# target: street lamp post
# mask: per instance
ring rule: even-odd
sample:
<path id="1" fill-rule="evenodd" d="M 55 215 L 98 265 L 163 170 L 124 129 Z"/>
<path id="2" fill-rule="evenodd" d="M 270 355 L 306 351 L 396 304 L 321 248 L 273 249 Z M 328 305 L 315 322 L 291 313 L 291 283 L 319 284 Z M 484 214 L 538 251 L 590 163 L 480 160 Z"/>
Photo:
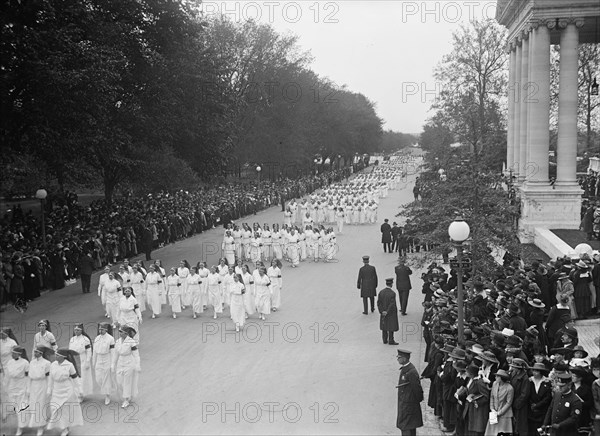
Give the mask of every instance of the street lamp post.
<path id="1" fill-rule="evenodd" d="M 458 309 L 458 341 L 460 344 L 464 344 L 464 315 L 463 276 L 463 267 L 462 263 L 463 247 L 463 242 L 468 239 L 470 232 L 469 226 L 461 217 L 457 217 L 450 225 L 448 229 L 448 233 L 457 251 L 458 270 L 457 285 Z"/>
<path id="2" fill-rule="evenodd" d="M 314 159 L 315 169 L 315 175 L 318 175 L 318 164 L 319 160 L 316 158 Z"/>
<path id="3" fill-rule="evenodd" d="M 38 189 L 36 192 L 35 197 L 40 200 L 41 207 L 42 227 L 42 240 L 43 248 L 46 249 L 46 243 L 45 220 L 45 202 L 47 195 L 47 191 L 44 189 Z"/>
<path id="4" fill-rule="evenodd" d="M 260 186 L 261 178 L 261 173 L 262 169 L 260 165 L 259 164 L 256 168 L 257 173 L 258 177 L 258 182 Z"/>

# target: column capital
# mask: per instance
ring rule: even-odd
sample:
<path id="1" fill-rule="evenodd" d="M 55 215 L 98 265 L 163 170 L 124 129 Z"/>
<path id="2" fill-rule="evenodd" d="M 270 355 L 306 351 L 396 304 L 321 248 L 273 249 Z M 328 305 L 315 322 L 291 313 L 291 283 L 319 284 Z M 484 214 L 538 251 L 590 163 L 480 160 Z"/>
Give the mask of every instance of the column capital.
<path id="1" fill-rule="evenodd" d="M 542 19 L 544 20 L 540 20 L 542 24 L 542 25 L 546 26 L 549 30 L 552 30 L 556 28 L 557 26 L 557 19 Z"/>
<path id="2" fill-rule="evenodd" d="M 522 30 L 520 33 L 519 38 L 522 42 L 528 40 L 530 33 L 530 27 L 528 26 L 527 28 Z"/>
<path id="3" fill-rule="evenodd" d="M 562 30 L 566 28 L 569 24 L 574 24 L 577 28 L 581 28 L 583 27 L 585 23 L 585 18 L 581 18 L 577 17 L 579 18 L 561 18 L 557 20 L 558 28 Z"/>

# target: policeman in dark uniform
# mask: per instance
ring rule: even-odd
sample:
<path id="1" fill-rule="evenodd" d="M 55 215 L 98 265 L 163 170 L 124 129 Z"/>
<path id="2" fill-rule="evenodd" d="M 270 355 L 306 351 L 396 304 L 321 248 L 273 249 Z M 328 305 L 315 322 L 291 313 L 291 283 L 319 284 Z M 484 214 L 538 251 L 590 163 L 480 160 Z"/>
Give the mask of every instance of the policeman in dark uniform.
<path id="1" fill-rule="evenodd" d="M 394 341 L 394 332 L 399 331 L 398 312 L 396 301 L 396 294 L 391 288 L 393 282 L 393 278 L 388 278 L 386 281 L 386 288 L 379 292 L 377 300 L 377 306 L 381 315 L 380 328 L 382 330 L 383 344 L 398 345 L 398 343 Z"/>
<path id="2" fill-rule="evenodd" d="M 361 289 L 361 297 L 363 300 L 364 309 L 363 314 L 368 315 L 368 301 L 370 301 L 371 308 L 371 312 L 374 312 L 376 289 L 378 285 L 378 280 L 376 270 L 374 266 L 369 265 L 370 256 L 363 256 L 363 261 L 364 265 L 360 268 L 357 283 L 357 289 Z"/>
<path id="3" fill-rule="evenodd" d="M 423 427 L 422 413 L 420 404 L 423 400 L 423 392 L 418 373 L 414 365 L 409 361 L 411 352 L 410 351 L 398 349 L 398 354 L 397 358 L 400 365 L 400 372 L 398 386 L 397 384 L 398 394 L 397 427 L 401 430 L 403 436 L 416 436 L 416 428 Z"/>
<path id="4" fill-rule="evenodd" d="M 544 425 L 551 425 L 551 436 L 570 436 L 578 434 L 578 425 L 582 410 L 582 401 L 580 397 L 572 391 L 572 377 L 569 372 L 565 372 L 558 375 L 558 380 L 559 392 L 555 393 L 544 420 Z"/>

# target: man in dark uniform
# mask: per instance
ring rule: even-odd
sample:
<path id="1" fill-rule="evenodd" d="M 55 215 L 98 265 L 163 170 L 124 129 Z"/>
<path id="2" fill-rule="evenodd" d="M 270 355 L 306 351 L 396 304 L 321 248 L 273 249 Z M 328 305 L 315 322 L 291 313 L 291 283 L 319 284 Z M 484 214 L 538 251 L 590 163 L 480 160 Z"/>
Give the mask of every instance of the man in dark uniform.
<path id="1" fill-rule="evenodd" d="M 392 242 L 391 246 L 392 252 L 397 252 L 399 249 L 399 240 L 398 240 L 401 230 L 400 226 L 399 228 L 396 222 L 394 222 L 392 228 L 391 227 Z"/>
<path id="2" fill-rule="evenodd" d="M 582 411 L 582 400 L 571 390 L 571 374 L 567 372 L 558 374 L 558 383 L 559 391 L 554 394 L 551 404 L 547 411 L 544 421 L 544 425 L 551 425 L 551 436 L 568 436 L 577 435 L 578 424 Z"/>
<path id="3" fill-rule="evenodd" d="M 380 229 L 382 234 L 382 239 L 381 241 L 383 245 L 384 253 L 386 252 L 391 253 L 393 252 L 391 247 L 392 239 L 391 227 L 389 224 L 389 220 L 385 219 L 383 224 L 382 224 Z"/>
<path id="4" fill-rule="evenodd" d="M 391 288 L 393 282 L 393 278 L 388 278 L 386 281 L 386 288 L 380 291 L 378 295 L 377 306 L 381 315 L 380 328 L 382 331 L 383 344 L 398 345 L 398 343 L 394 341 L 394 332 L 399 331 L 399 326 L 395 292 Z"/>
<path id="5" fill-rule="evenodd" d="M 368 300 L 370 300 L 371 308 L 371 312 L 374 312 L 376 289 L 378 285 L 378 280 L 375 267 L 369 265 L 370 256 L 363 256 L 363 261 L 364 265 L 360 268 L 357 283 L 357 288 L 361 290 L 361 296 L 363 299 L 363 303 L 364 309 L 363 314 L 368 314 Z"/>
<path id="6" fill-rule="evenodd" d="M 94 261 L 89 251 L 86 250 L 83 256 L 79 260 L 78 268 L 82 283 L 82 289 L 83 293 L 90 293 L 91 278 L 94 268 Z"/>
<path id="7" fill-rule="evenodd" d="M 410 278 L 412 271 L 409 267 L 405 265 L 403 257 L 398 260 L 398 266 L 395 267 L 396 281 L 396 285 L 399 295 L 401 311 L 402 315 L 407 315 L 406 311 L 407 307 L 409 292 L 412 288 Z"/>
<path id="8" fill-rule="evenodd" d="M 398 399 L 397 426 L 402 432 L 402 436 L 416 436 L 416 429 L 423 426 L 422 414 L 420 404 L 423 400 L 423 391 L 420 382 L 418 373 L 414 365 L 409 361 L 411 352 L 409 351 L 398 349 L 398 354 L 397 358 L 400 365 L 400 370 L 399 381 L 397 386 L 398 392 Z"/>

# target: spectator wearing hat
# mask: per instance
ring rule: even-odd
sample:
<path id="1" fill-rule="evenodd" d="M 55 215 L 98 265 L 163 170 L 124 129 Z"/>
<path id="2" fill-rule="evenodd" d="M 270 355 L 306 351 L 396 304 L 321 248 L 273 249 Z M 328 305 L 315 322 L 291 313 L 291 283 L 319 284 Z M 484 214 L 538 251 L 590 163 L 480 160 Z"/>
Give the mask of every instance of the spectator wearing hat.
<path id="1" fill-rule="evenodd" d="M 364 306 L 363 314 L 368 315 L 368 300 L 370 300 L 371 308 L 371 312 L 374 312 L 375 308 L 375 303 L 376 289 L 378 285 L 377 273 L 375 267 L 369 264 L 370 256 L 363 256 L 363 266 L 360 268 L 357 283 L 357 288 L 361 290 L 361 297 L 363 300 L 363 308 Z"/>
<path id="2" fill-rule="evenodd" d="M 14 405 L 17 418 L 17 435 L 21 435 L 26 424 L 27 415 L 21 411 L 17 411 L 16 408 L 24 408 L 26 403 L 27 390 L 29 382 L 28 376 L 29 366 L 29 362 L 24 348 L 20 346 L 14 346 L 11 352 L 12 357 L 3 369 L 6 379 L 6 393 L 8 404 Z"/>
<path id="3" fill-rule="evenodd" d="M 479 359 L 482 363 L 479 373 L 481 378 L 490 388 L 495 379 L 495 375 L 499 369 L 500 363 L 492 351 L 484 351 L 479 355 Z"/>
<path id="4" fill-rule="evenodd" d="M 79 392 L 82 399 L 93 394 L 92 356 L 93 352 L 91 338 L 85 333 L 83 324 L 82 323 L 74 325 L 74 333 L 69 342 L 69 349 L 78 353 L 80 360 L 80 373 L 81 377 L 78 379 L 80 383 Z"/>
<path id="5" fill-rule="evenodd" d="M 463 418 L 466 428 L 465 434 L 480 436 L 484 434 L 489 417 L 489 404 L 490 390 L 487 384 L 479 376 L 479 368 L 474 365 L 469 365 L 466 371 L 468 377 L 468 381 L 466 385 L 466 389 L 458 396 L 458 402 L 464 404 Z"/>
<path id="6" fill-rule="evenodd" d="M 549 348 L 553 347 L 556 339 L 556 332 L 565 326 L 564 325 L 571 319 L 571 312 L 568 303 L 569 299 L 567 295 L 561 294 L 556 305 L 552 307 L 549 313 L 545 328 Z"/>
<path id="7" fill-rule="evenodd" d="M 432 327 L 432 320 L 434 313 L 433 305 L 430 301 L 426 301 L 422 303 L 425 310 L 424 309 L 421 322 L 422 330 L 423 337 L 426 343 L 426 348 L 424 362 L 428 362 L 431 349 L 431 345 L 433 340 Z"/>
<path id="8" fill-rule="evenodd" d="M 442 402 L 441 398 L 438 400 L 437 390 L 439 382 L 438 373 L 439 368 L 443 365 L 445 354 L 450 352 L 453 347 L 444 345 L 444 339 L 440 336 L 434 337 L 434 342 L 427 366 L 425 368 L 421 374 L 421 378 L 428 378 L 430 381 L 430 386 L 428 396 L 428 406 L 433 409 L 435 416 L 441 418 L 442 416 L 442 410 L 437 405 Z"/>
<path id="9" fill-rule="evenodd" d="M 515 394 L 512 406 L 515 423 L 515 427 L 514 431 L 523 435 L 528 433 L 528 411 L 529 407 L 528 402 L 530 390 L 530 383 L 527 374 L 528 365 L 522 358 L 514 358 L 509 366 L 510 370 L 510 382 L 514 390 Z"/>
<path id="10" fill-rule="evenodd" d="M 592 383 L 591 388 L 594 401 L 592 413 L 594 429 L 596 435 L 600 434 L 600 358 L 594 358 L 591 362 L 591 368 L 592 374 L 595 379 Z"/>
<path id="11" fill-rule="evenodd" d="M 35 413 L 28 414 L 24 427 L 37 428 L 37 434 L 41 435 L 46 424 L 46 418 L 45 413 L 39 413 L 40 409 L 44 407 L 48 404 L 47 394 L 48 386 L 48 379 L 50 372 L 51 363 L 48 359 L 51 354 L 54 354 L 54 350 L 43 346 L 37 346 L 34 351 L 34 355 L 29 365 L 28 375 L 29 379 L 29 383 L 27 395 L 27 403 L 33 406 Z"/>
<path id="12" fill-rule="evenodd" d="M 465 426 L 464 421 L 462 418 L 464 410 L 464 403 L 460 404 L 458 400 L 460 393 L 466 390 L 466 386 L 469 380 L 466 373 L 466 369 L 468 366 L 467 362 L 463 360 L 457 360 L 453 362 L 453 368 L 457 371 L 457 375 L 454 381 L 454 393 L 452 401 L 456 410 L 456 421 L 455 432 L 457 436 L 464 436 L 465 432 Z"/>
<path id="13" fill-rule="evenodd" d="M 94 261 L 90 253 L 87 249 L 79 259 L 78 267 L 78 271 L 80 275 L 82 283 L 82 293 L 90 293 L 91 277 L 94 270 Z"/>
<path id="14" fill-rule="evenodd" d="M 508 328 L 509 328 L 515 332 L 515 334 L 522 338 L 523 338 L 525 334 L 525 330 L 527 329 L 527 324 L 525 320 L 521 315 L 521 311 L 519 307 L 512 303 L 509 307 L 509 313 L 510 315 L 509 320 L 509 324 Z"/>
<path id="15" fill-rule="evenodd" d="M 398 239 L 401 232 L 401 229 L 396 222 L 393 222 L 391 230 L 391 234 L 392 240 L 391 246 L 392 252 L 398 252 L 399 250 L 399 243 Z"/>
<path id="16" fill-rule="evenodd" d="M 400 305 L 400 310 L 403 315 L 407 315 L 406 310 L 407 309 L 409 293 L 412 288 L 411 284 L 410 275 L 412 274 L 412 270 L 407 266 L 406 266 L 403 258 L 399 258 L 398 264 L 395 268 L 396 280 L 396 287 L 398 291 L 399 295 Z"/>
<path id="17" fill-rule="evenodd" d="M 575 327 L 575 319 L 569 318 L 565 320 L 565 325 L 555 333 L 555 340 L 551 347 L 558 348 L 562 347 L 565 342 L 571 341 L 573 346 L 577 345 L 579 342 L 578 333 Z M 569 340 L 564 336 L 567 331 L 570 338 Z"/>
<path id="18" fill-rule="evenodd" d="M 485 432 L 485 436 L 495 436 L 502 432 L 510 434 L 513 430 L 512 421 L 513 416 L 512 407 L 514 392 L 513 388 L 509 382 L 510 375 L 504 370 L 500 370 L 496 373 L 490 394 L 490 413 L 488 423 Z"/>
<path id="19" fill-rule="evenodd" d="M 409 361 L 411 352 L 406 350 L 398 350 L 397 360 L 400 366 L 400 370 L 399 379 L 397 387 L 398 391 L 398 404 L 397 421 L 396 425 L 402 432 L 402 436 L 416 436 L 416 429 L 423 426 L 422 414 L 420 404 L 423 400 L 423 391 L 419 380 L 419 376 L 417 371 L 413 364 Z"/>
<path id="20" fill-rule="evenodd" d="M 572 389 L 575 394 L 582 400 L 582 410 L 578 425 L 581 427 L 587 427 L 591 424 L 593 404 L 593 396 L 591 388 L 587 379 L 591 376 L 587 369 L 580 367 L 571 367 L 570 370 L 573 384 Z"/>
<path id="21" fill-rule="evenodd" d="M 532 375 L 529 379 L 530 384 L 529 405 L 529 434 L 535 435 L 537 428 L 541 427 L 545 417 L 546 411 L 552 400 L 552 385 L 550 381 L 546 376 L 549 372 L 546 366 L 542 363 L 534 363 L 532 367 L 530 368 Z"/>
<path id="22" fill-rule="evenodd" d="M 389 220 L 386 218 L 380 228 L 382 235 L 381 243 L 382 241 L 384 253 L 393 253 L 392 246 L 391 248 L 392 240 L 392 231 L 391 233 L 392 228 L 389 224 Z"/>
<path id="23" fill-rule="evenodd" d="M 561 296 L 565 294 L 568 298 L 567 304 L 571 311 L 572 317 L 576 320 L 577 316 L 574 299 L 574 294 L 575 290 L 574 285 L 569 276 L 568 272 L 561 272 L 558 277 L 557 281 L 556 290 L 556 298 L 557 302 L 561 302 Z M 569 268 L 565 270 L 570 272 L 570 265 Z"/>
<path id="24" fill-rule="evenodd" d="M 56 360 L 51 364 L 48 391 L 50 398 L 51 410 L 51 414 L 48 420 L 48 430 L 57 429 L 62 430 L 61 435 L 68 435 L 70 427 L 79 426 L 83 425 L 83 416 L 81 407 L 79 401 L 77 389 L 72 379 L 76 379 L 79 375 L 74 356 L 78 355 L 72 350 L 61 348 L 56 351 Z"/>
<path id="25" fill-rule="evenodd" d="M 589 266 L 583 261 L 581 260 L 576 264 L 577 268 L 571 275 L 574 287 L 574 295 L 575 305 L 578 316 L 576 319 L 585 317 L 590 314 L 593 305 L 595 307 L 595 290 L 592 277 Z"/>
<path id="26" fill-rule="evenodd" d="M 380 328 L 382 332 L 383 344 L 398 345 L 398 343 L 394 341 L 394 332 L 399 331 L 398 312 L 396 301 L 396 294 L 391 288 L 393 282 L 393 278 L 388 278 L 386 281 L 386 288 L 380 291 L 377 298 L 377 306 L 380 313 Z"/>
<path id="27" fill-rule="evenodd" d="M 544 302 L 537 298 L 529 299 L 528 298 L 527 302 L 530 307 L 529 315 L 526 320 L 529 327 L 534 326 L 538 332 L 538 338 L 542 346 L 545 347 L 547 343 L 545 332 L 543 327 L 544 317 L 544 313 L 546 306 Z"/>
<path id="28" fill-rule="evenodd" d="M 101 394 L 105 395 L 105 405 L 110 404 L 110 397 L 114 384 L 113 380 L 114 364 L 113 365 L 114 355 L 115 341 L 112 335 L 112 326 L 108 322 L 99 323 L 98 334 L 94 340 L 93 364 L 96 382 L 100 389 Z"/>
<path id="29" fill-rule="evenodd" d="M 456 347 L 448 356 L 448 358 L 444 364 L 442 372 L 440 375 L 440 380 L 442 388 L 442 398 L 443 402 L 442 411 L 443 426 L 442 431 L 447 432 L 452 432 L 455 430 L 457 418 L 457 412 L 454 394 L 456 393 L 455 380 L 458 374 L 457 370 L 454 367 L 454 362 L 459 361 L 465 361 L 466 355 L 465 351 Z"/>
<path id="30" fill-rule="evenodd" d="M 551 404 L 546 413 L 544 420 L 544 426 L 551 425 L 551 436 L 572 436 L 578 434 L 578 423 L 582 413 L 582 401 L 572 390 L 572 380 L 571 376 L 568 372 L 564 372 L 558 375 L 557 383 L 559 388 L 558 392 L 554 393 Z"/>
<path id="31" fill-rule="evenodd" d="M 140 359 L 137 342 L 133 339 L 136 333 L 135 329 L 129 326 L 122 326 L 119 330 L 119 338 L 115 343 L 114 359 L 112 365 L 115 369 L 116 380 L 119 396 L 122 400 L 122 408 L 127 408 L 131 400 L 138 395 L 138 377 L 141 370 Z"/>

